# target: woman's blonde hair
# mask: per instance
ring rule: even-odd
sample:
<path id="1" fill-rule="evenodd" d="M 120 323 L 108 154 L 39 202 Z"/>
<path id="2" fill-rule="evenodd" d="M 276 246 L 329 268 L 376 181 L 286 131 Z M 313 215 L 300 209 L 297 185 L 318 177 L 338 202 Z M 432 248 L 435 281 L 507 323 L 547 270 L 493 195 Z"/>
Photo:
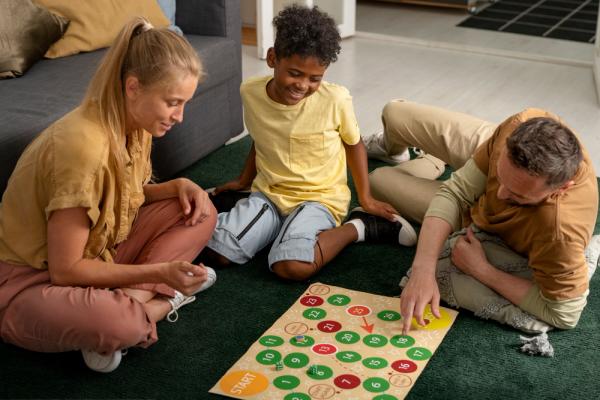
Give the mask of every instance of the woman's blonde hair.
<path id="1" fill-rule="evenodd" d="M 143 86 L 148 87 L 158 84 L 167 86 L 188 74 L 199 79 L 203 76 L 202 64 L 196 52 L 186 39 L 167 29 L 156 29 L 144 18 L 136 17 L 125 25 L 102 60 L 87 89 L 82 105 L 85 109 L 96 108 L 102 126 L 107 131 L 112 158 L 118 171 L 122 171 L 124 146 L 119 144 L 126 137 L 125 79 L 129 76 L 135 76 Z"/>

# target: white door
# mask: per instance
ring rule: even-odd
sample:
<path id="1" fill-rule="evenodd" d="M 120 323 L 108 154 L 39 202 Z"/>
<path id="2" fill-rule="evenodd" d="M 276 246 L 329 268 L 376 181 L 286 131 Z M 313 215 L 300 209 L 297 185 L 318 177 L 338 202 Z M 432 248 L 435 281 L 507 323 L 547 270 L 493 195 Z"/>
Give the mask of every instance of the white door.
<path id="1" fill-rule="evenodd" d="M 265 59 L 268 49 L 273 46 L 274 38 L 274 30 L 272 24 L 273 17 L 281 10 L 287 6 L 295 3 L 305 5 L 309 7 L 316 5 L 322 10 L 326 12 L 335 20 L 338 25 L 338 29 L 342 38 L 354 35 L 355 31 L 355 22 L 356 0 L 256 0 L 257 14 L 256 26 L 257 36 L 257 46 L 258 58 Z"/>

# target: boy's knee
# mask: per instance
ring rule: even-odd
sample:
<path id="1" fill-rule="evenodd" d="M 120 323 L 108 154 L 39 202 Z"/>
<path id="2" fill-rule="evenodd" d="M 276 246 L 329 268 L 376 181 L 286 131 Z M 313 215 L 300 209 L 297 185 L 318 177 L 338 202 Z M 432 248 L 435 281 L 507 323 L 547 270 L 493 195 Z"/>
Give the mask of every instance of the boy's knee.
<path id="1" fill-rule="evenodd" d="M 551 313 L 549 320 L 547 322 L 551 325 L 558 329 L 565 330 L 569 330 L 574 328 L 577 326 L 581 313 L 573 314 Z"/>
<path id="2" fill-rule="evenodd" d="M 299 281 L 304 281 L 311 277 L 315 272 L 315 268 L 313 263 L 302 262 L 298 261 L 290 260 L 283 261 L 278 261 L 272 265 L 272 270 L 275 274 L 281 278 L 288 280 Z"/>

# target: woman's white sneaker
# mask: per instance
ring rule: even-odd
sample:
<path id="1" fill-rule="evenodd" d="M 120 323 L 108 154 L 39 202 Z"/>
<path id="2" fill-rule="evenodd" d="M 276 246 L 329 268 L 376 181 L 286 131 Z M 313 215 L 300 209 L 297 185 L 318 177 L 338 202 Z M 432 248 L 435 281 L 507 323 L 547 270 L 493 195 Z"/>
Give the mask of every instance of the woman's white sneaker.
<path id="1" fill-rule="evenodd" d="M 178 314 L 177 310 L 183 306 L 191 303 L 195 301 L 196 297 L 194 295 L 207 289 L 211 287 L 216 282 L 217 276 L 215 271 L 211 267 L 205 266 L 204 267 L 207 273 L 207 278 L 205 282 L 201 285 L 199 289 L 189 296 L 187 296 L 180 292 L 176 290 L 174 297 L 168 299 L 168 302 L 171 304 L 172 310 L 167 314 L 166 319 L 170 322 L 176 322 L 178 318 Z"/>
<path id="2" fill-rule="evenodd" d="M 81 350 L 82 355 L 85 363 L 90 369 L 98 372 L 107 373 L 114 371 L 120 364 L 122 357 L 122 351 L 118 350 L 111 354 L 107 355 L 103 355 L 99 353 L 93 351 L 85 350 Z"/>

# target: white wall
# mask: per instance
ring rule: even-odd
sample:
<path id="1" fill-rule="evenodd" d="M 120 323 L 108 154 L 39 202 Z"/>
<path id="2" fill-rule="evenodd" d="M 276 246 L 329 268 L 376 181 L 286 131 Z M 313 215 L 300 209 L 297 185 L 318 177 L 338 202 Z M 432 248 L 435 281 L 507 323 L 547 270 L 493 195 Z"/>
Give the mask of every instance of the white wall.
<path id="1" fill-rule="evenodd" d="M 256 27 L 256 2 L 252 0 L 241 0 L 241 17 L 243 26 L 252 27 Z"/>

